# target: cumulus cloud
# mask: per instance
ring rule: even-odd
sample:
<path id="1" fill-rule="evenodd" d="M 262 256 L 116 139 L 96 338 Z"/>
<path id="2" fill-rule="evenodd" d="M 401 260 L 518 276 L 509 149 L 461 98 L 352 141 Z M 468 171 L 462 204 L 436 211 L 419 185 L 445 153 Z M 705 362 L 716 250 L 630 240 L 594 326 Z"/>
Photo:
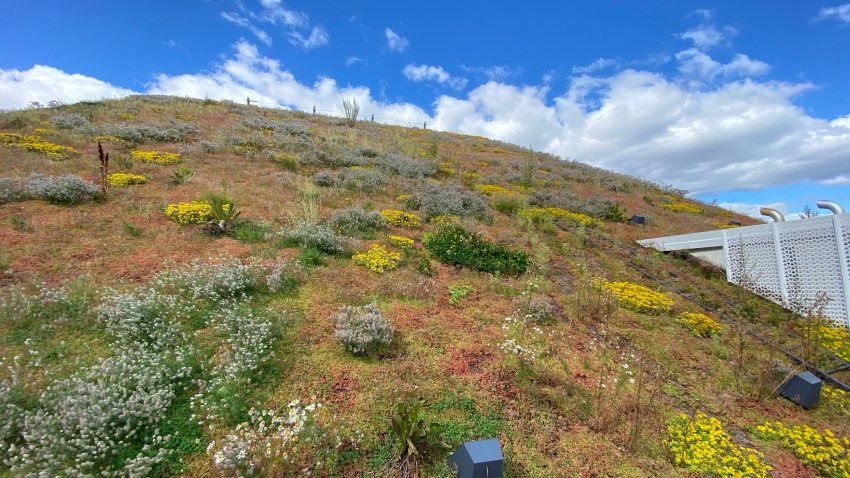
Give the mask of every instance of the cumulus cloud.
<path id="1" fill-rule="evenodd" d="M 249 29 L 257 38 L 268 46 L 271 46 L 272 40 L 270 36 L 263 30 L 257 27 L 246 18 L 234 12 L 222 12 L 221 14 L 222 18 L 238 26 Z"/>
<path id="2" fill-rule="evenodd" d="M 326 30 L 320 24 L 311 28 L 309 36 L 301 31 L 310 28 L 307 13 L 284 8 L 280 0 L 258 0 L 262 8 L 258 11 L 249 10 L 241 3 L 237 1 L 237 5 L 248 17 L 235 12 L 221 12 L 222 18 L 236 25 L 247 29 L 253 33 L 257 38 L 268 46 L 272 45 L 272 38 L 266 31 L 256 26 L 254 22 L 266 23 L 276 26 L 288 27 L 287 35 L 290 43 L 305 50 L 329 44 L 329 36 Z"/>
<path id="3" fill-rule="evenodd" d="M 354 63 L 364 61 L 358 57 L 354 56 L 350 56 L 346 58 L 346 66 L 350 66 Z"/>
<path id="4" fill-rule="evenodd" d="M 850 24 L 850 3 L 832 7 L 826 7 L 822 8 L 814 19 L 816 21 L 824 20 L 832 18 L 844 23 Z"/>
<path id="5" fill-rule="evenodd" d="M 571 69 L 574 74 L 589 74 L 594 72 L 617 64 L 616 60 L 612 59 L 600 58 L 593 62 L 589 65 L 584 67 L 575 66 Z"/>
<path id="6" fill-rule="evenodd" d="M 329 36 L 326 30 L 322 26 L 317 26 L 312 28 L 310 35 L 306 39 L 299 31 L 292 31 L 288 33 L 290 43 L 294 45 L 305 49 L 309 49 L 327 44 L 329 41 Z"/>
<path id="7" fill-rule="evenodd" d="M 786 220 L 792 220 L 800 217 L 795 214 L 789 214 L 789 206 L 783 202 L 776 202 L 768 204 L 754 204 L 739 202 L 725 202 L 717 204 L 722 208 L 743 214 L 758 219 L 765 220 L 765 216 L 760 215 L 760 208 L 765 207 L 777 210 L 785 216 Z M 765 221 L 769 222 L 772 220 L 768 219 Z"/>
<path id="8" fill-rule="evenodd" d="M 403 68 L 402 73 L 409 79 L 416 82 L 427 81 L 432 81 L 449 86 L 457 90 L 461 90 L 466 87 L 467 81 L 465 78 L 453 77 L 440 66 L 435 66 L 423 65 L 417 66 L 413 64 L 408 64 Z"/>
<path id="9" fill-rule="evenodd" d="M 691 48 L 677 53 L 675 57 L 680 61 L 679 70 L 685 75 L 711 80 L 718 76 L 729 77 L 747 77 L 764 75 L 769 72 L 770 66 L 763 62 L 751 59 L 745 54 L 736 54 L 732 61 L 726 64 L 722 64 L 714 60 L 707 54 L 695 48 Z"/>
<path id="10" fill-rule="evenodd" d="M 181 75 L 156 75 L 144 92 L 240 101 L 246 97 L 285 106 L 339 110 L 342 98 L 356 98 L 363 114 L 420 124 L 425 120 L 431 128 L 484 136 L 530 147 L 612 170 L 673 184 L 698 194 L 737 189 L 759 189 L 806 180 L 843 184 L 850 176 L 850 115 L 832 120 L 813 117 L 795 104 L 796 97 L 814 88 L 811 84 L 716 76 L 718 81 L 695 88 L 680 77 L 631 68 L 605 76 L 574 76 L 566 91 L 553 97 L 547 86 L 516 86 L 497 81 L 487 82 L 462 95 L 440 95 L 429 112 L 413 104 L 378 100 L 366 86 L 341 86 L 332 78 L 319 77 L 311 84 L 298 80 L 277 61 L 259 53 L 257 47 L 243 40 L 235 45 L 235 53 L 207 72 Z M 22 107 L 32 100 L 43 102 L 56 98 L 69 101 L 127 94 L 132 92 L 89 77 L 68 74 L 50 67 L 36 66 L 29 70 L 0 71 L 0 107 Z M 440 71 L 425 68 L 423 75 L 440 79 Z"/>
<path id="11" fill-rule="evenodd" d="M 482 74 L 490 81 L 504 82 L 514 77 L 518 77 L 522 70 L 518 67 L 514 68 L 502 65 L 498 65 L 487 67 L 470 67 L 461 64 L 460 67 L 465 71 L 471 73 Z"/>
<path id="12" fill-rule="evenodd" d="M 405 38 L 401 36 L 388 27 L 385 29 L 385 33 L 387 41 L 387 45 L 388 49 L 392 52 L 404 52 L 409 45 L 409 41 Z"/>
<path id="13" fill-rule="evenodd" d="M 841 186 L 850 185 L 850 174 L 842 174 L 830 179 L 823 180 L 819 183 L 826 186 Z"/>
<path id="14" fill-rule="evenodd" d="M 713 24 L 703 23 L 682 33 L 678 34 L 679 38 L 686 40 L 691 40 L 696 48 L 705 50 L 718 45 L 738 34 L 737 28 L 726 26 L 718 30 Z"/>
<path id="15" fill-rule="evenodd" d="M 79 74 L 70 74 L 49 66 L 35 65 L 30 70 L 21 71 L 16 69 L 6 70 L 0 69 L 0 108 L 23 108 L 33 101 L 45 104 L 52 100 L 58 99 L 67 102 L 123 96 L 135 93 L 131 90 L 118 87 L 97 79 Z"/>

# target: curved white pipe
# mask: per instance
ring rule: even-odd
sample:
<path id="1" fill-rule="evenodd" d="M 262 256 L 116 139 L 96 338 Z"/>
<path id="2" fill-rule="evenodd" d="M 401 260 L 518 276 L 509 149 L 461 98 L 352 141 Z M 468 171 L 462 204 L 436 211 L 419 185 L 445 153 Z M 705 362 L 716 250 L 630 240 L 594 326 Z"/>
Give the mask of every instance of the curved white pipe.
<path id="1" fill-rule="evenodd" d="M 785 220 L 784 216 L 777 210 L 771 208 L 762 207 L 760 210 L 760 214 L 766 216 L 770 217 L 776 222 L 784 222 Z"/>
<path id="2" fill-rule="evenodd" d="M 828 200 L 818 200 L 816 203 L 818 208 L 830 210 L 834 214 L 844 214 L 845 212 L 844 208 L 836 202 Z"/>

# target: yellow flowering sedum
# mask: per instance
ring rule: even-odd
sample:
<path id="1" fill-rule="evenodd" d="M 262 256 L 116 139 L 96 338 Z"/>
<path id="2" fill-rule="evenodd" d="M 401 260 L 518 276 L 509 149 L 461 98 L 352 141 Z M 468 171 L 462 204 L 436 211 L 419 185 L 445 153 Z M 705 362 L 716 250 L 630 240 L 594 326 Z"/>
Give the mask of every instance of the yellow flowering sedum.
<path id="1" fill-rule="evenodd" d="M 402 194 L 396 197 L 397 200 L 403 202 L 410 198 L 411 196 L 411 194 Z"/>
<path id="2" fill-rule="evenodd" d="M 440 162 L 439 172 L 447 175 L 452 177 L 456 174 L 455 170 L 451 167 L 453 165 L 449 162 Z"/>
<path id="3" fill-rule="evenodd" d="M 390 252 L 380 244 L 374 244 L 368 252 L 364 253 L 355 254 L 352 258 L 355 264 L 362 265 L 366 267 L 370 270 L 377 273 L 382 273 L 389 270 L 394 270 L 401 258 L 400 253 Z"/>
<path id="4" fill-rule="evenodd" d="M 831 430 L 827 429 L 822 433 L 817 430 L 805 425 L 801 426 L 786 427 L 779 422 L 773 423 L 768 422 L 757 427 L 755 433 L 760 438 L 766 440 L 778 440 L 785 444 L 804 464 L 816 468 L 820 476 L 831 477 L 845 477 L 850 476 L 850 441 L 846 437 L 842 439 L 836 438 Z"/>
<path id="5" fill-rule="evenodd" d="M 460 223 L 460 217 L 456 215 L 447 214 L 443 214 L 429 218 L 428 222 L 435 225 L 439 227 L 457 224 Z"/>
<path id="6" fill-rule="evenodd" d="M 731 224 L 719 222 L 713 222 L 712 225 L 717 228 L 720 229 L 732 229 L 741 227 L 735 224 Z"/>
<path id="7" fill-rule="evenodd" d="M 15 147 L 24 149 L 28 151 L 43 153 L 53 160 L 62 160 L 77 151 L 72 148 L 48 142 L 41 138 L 36 136 L 24 135 L 13 133 L 0 133 L 0 143 L 10 147 Z"/>
<path id="8" fill-rule="evenodd" d="M 663 204 L 659 205 L 660 208 L 674 212 L 685 212 L 695 214 L 701 214 L 704 212 L 703 208 L 688 203 L 682 202 L 677 202 L 669 204 Z"/>
<path id="9" fill-rule="evenodd" d="M 192 202 L 174 204 L 170 204 L 166 207 L 165 212 L 166 216 L 178 223 L 183 225 L 198 224 L 209 221 L 212 217 L 212 208 L 208 203 L 200 201 Z"/>
<path id="10" fill-rule="evenodd" d="M 555 207 L 541 208 L 526 208 L 520 212 L 520 216 L 531 220 L 536 223 L 544 219 L 561 220 L 578 225 L 582 225 L 588 227 L 598 227 L 603 226 L 601 222 L 583 214 L 571 212 L 564 209 Z"/>
<path id="11" fill-rule="evenodd" d="M 706 315 L 700 313 L 684 312 L 675 320 L 684 326 L 695 336 L 711 337 L 720 333 L 722 329 L 720 324 Z"/>
<path id="12" fill-rule="evenodd" d="M 676 465 L 690 470 L 707 474 L 711 476 L 735 478 L 766 478 L 772 468 L 761 461 L 761 455 L 758 451 L 732 443 L 731 438 L 723 429 L 721 422 L 715 418 L 710 418 L 699 412 L 692 419 L 683 413 L 668 423 L 668 437 L 664 442 L 669 449 Z"/>
<path id="13" fill-rule="evenodd" d="M 674 302 L 663 294 L 652 290 L 640 285 L 627 282 L 610 282 L 603 279 L 595 279 L 593 282 L 597 288 L 610 291 L 619 301 L 620 306 L 637 312 L 649 314 L 659 314 L 669 312 L 674 304 Z"/>
<path id="14" fill-rule="evenodd" d="M 122 187 L 137 184 L 144 184 L 147 180 L 146 176 L 129 173 L 114 173 L 107 176 L 107 184 L 112 187 Z"/>
<path id="15" fill-rule="evenodd" d="M 421 220 L 417 215 L 397 210 L 386 209 L 388 210 L 382 210 L 380 213 L 389 224 L 400 227 L 409 228 L 417 228 L 421 226 Z"/>
<path id="16" fill-rule="evenodd" d="M 45 128 L 35 128 L 33 131 L 34 134 L 45 135 L 51 135 L 58 134 L 58 132 L 54 130 Z"/>
<path id="17" fill-rule="evenodd" d="M 486 195 L 491 196 L 495 194 L 502 194 L 510 196 L 514 196 L 518 195 L 518 193 L 497 185 L 487 184 L 477 184 L 474 188 Z"/>
<path id="18" fill-rule="evenodd" d="M 137 150 L 131 151 L 131 157 L 136 160 L 161 164 L 172 164 L 179 163 L 181 159 L 179 154 L 167 152 Z"/>
<path id="19" fill-rule="evenodd" d="M 808 333 L 811 340 L 817 343 L 820 347 L 831 351 L 846 361 L 850 361 L 850 332 L 847 327 L 836 327 L 825 323 L 821 323 L 814 326 Z"/>
<path id="20" fill-rule="evenodd" d="M 390 235 L 389 238 L 390 242 L 397 247 L 404 248 L 408 248 L 413 246 L 415 241 L 413 239 L 402 236 Z"/>

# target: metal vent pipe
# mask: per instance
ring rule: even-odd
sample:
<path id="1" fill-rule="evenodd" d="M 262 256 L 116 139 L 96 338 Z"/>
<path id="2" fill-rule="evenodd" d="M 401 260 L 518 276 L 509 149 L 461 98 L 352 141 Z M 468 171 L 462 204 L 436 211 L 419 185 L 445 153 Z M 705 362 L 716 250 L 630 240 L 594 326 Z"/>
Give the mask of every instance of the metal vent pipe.
<path id="1" fill-rule="evenodd" d="M 844 208 L 836 202 L 828 200 L 818 200 L 816 203 L 818 208 L 830 210 L 834 214 L 844 214 L 845 212 Z"/>
<path id="2" fill-rule="evenodd" d="M 784 216 L 777 210 L 771 208 L 762 207 L 760 210 L 760 214 L 766 216 L 770 217 L 776 222 L 784 222 L 785 220 Z"/>

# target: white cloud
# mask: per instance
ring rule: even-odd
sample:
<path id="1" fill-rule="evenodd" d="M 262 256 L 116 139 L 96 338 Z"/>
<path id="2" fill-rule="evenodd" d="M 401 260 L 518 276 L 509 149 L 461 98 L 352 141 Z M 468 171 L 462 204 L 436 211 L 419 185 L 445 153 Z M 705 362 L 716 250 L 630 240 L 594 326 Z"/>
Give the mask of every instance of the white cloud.
<path id="1" fill-rule="evenodd" d="M 221 15 L 224 19 L 238 26 L 249 29 L 257 38 L 268 46 L 271 46 L 272 40 L 270 36 L 263 30 L 257 27 L 246 18 L 234 12 L 222 12 Z"/>
<path id="2" fill-rule="evenodd" d="M 487 77 L 488 81 L 504 82 L 512 78 L 517 76 L 521 73 L 522 69 L 518 67 L 514 68 L 506 66 L 497 65 L 488 67 L 469 67 L 461 64 L 460 67 L 466 72 L 482 74 Z"/>
<path id="3" fill-rule="evenodd" d="M 711 47 L 716 46 L 736 35 L 739 32 L 734 27 L 728 26 L 719 31 L 713 24 L 703 23 L 696 27 L 690 29 L 678 35 L 681 39 L 685 39 L 693 41 L 695 47 L 701 49 L 707 49 Z"/>
<path id="4" fill-rule="evenodd" d="M 729 77 L 747 77 L 764 75 L 769 72 L 770 66 L 763 62 L 750 59 L 747 55 L 737 54 L 730 63 L 722 64 L 714 60 L 707 54 L 695 48 L 691 48 L 677 53 L 675 58 L 680 61 L 679 71 L 686 75 L 710 80 L 718 76 Z"/>
<path id="5" fill-rule="evenodd" d="M 819 183 L 826 186 L 839 186 L 850 185 L 850 175 L 842 174 L 830 179 L 823 180 Z"/>
<path id="6" fill-rule="evenodd" d="M 279 23 L 286 26 L 295 27 L 308 27 L 308 17 L 305 13 L 288 9 L 282 6 L 280 0 L 260 0 L 260 4 L 263 6 L 263 10 L 257 14 L 252 13 L 251 16 L 261 22 L 267 22 L 276 25 Z"/>
<path id="7" fill-rule="evenodd" d="M 270 24 L 276 26 L 283 26 L 289 29 L 286 33 L 291 44 L 306 50 L 325 45 L 329 43 L 329 35 L 323 26 L 313 26 L 308 37 L 298 29 L 310 29 L 307 13 L 288 9 L 282 6 L 281 0 L 258 0 L 263 8 L 258 12 L 247 10 L 241 2 L 237 2 L 237 6 L 251 18 L 247 18 L 235 12 L 222 12 L 221 17 L 228 21 L 251 31 L 257 38 L 268 46 L 272 45 L 272 38 L 266 31 L 256 26 L 252 21 Z"/>
<path id="8" fill-rule="evenodd" d="M 23 108 L 33 101 L 45 104 L 52 100 L 59 99 L 67 103 L 90 99 L 96 99 L 123 96 L 135 93 L 131 90 L 118 87 L 94 78 L 78 74 L 70 74 L 49 66 L 35 65 L 30 70 L 21 71 L 16 69 L 8 70 L 0 70 L 0 108 Z"/>
<path id="9" fill-rule="evenodd" d="M 842 22 L 850 24 L 850 3 L 832 7 L 825 7 L 820 10 L 814 20 L 817 21 L 833 18 Z"/>
<path id="10" fill-rule="evenodd" d="M 293 30 L 288 33 L 290 43 L 294 45 L 305 49 L 309 49 L 325 45 L 329 42 L 329 36 L 326 30 L 320 26 L 315 26 L 311 31 L 310 36 L 306 39 L 300 32 Z"/>
<path id="11" fill-rule="evenodd" d="M 242 101 L 245 97 L 287 106 L 339 110 L 342 98 L 356 98 L 363 114 L 421 124 L 425 120 L 430 128 L 480 135 L 542 150 L 609 169 L 672 184 L 699 194 L 736 189 L 758 189 L 807 180 L 838 183 L 847 180 L 850 161 L 850 114 L 831 121 L 811 116 L 793 102 L 797 96 L 813 89 L 812 85 L 750 79 L 723 80 L 694 89 L 680 77 L 669 77 L 657 72 L 629 69 L 603 77 L 578 76 L 571 79 L 568 91 L 554 97 L 546 86 L 515 86 L 492 80 L 462 95 L 436 97 L 431 114 L 410 103 L 393 103 L 376 99 L 366 86 L 340 86 L 332 78 L 320 77 L 310 85 L 297 80 L 291 72 L 281 69 L 280 61 L 261 55 L 255 46 L 241 40 L 235 46 L 237 52 L 208 72 L 173 76 L 157 74 L 144 92 Z M 0 71 L 0 107 L 23 107 L 30 101 L 61 99 L 67 102 L 126 94 L 132 92 L 89 77 L 71 75 L 51 67 L 37 66 L 25 71 Z"/>
<path id="12" fill-rule="evenodd" d="M 408 64 L 403 68 L 402 73 L 409 79 L 416 82 L 425 81 L 434 81 L 438 83 L 447 85 L 457 90 L 461 90 L 466 87 L 467 81 L 465 78 L 453 77 L 441 67 L 437 66 L 422 65 L 417 66 L 413 64 Z"/>
<path id="13" fill-rule="evenodd" d="M 363 60 L 358 57 L 354 56 L 350 56 L 348 57 L 347 57 L 345 62 L 346 66 L 350 66 L 355 63 L 358 62 L 362 62 Z"/>
<path id="14" fill-rule="evenodd" d="M 760 214 L 760 208 L 763 207 L 774 209 L 782 213 L 786 220 L 799 218 L 797 216 L 789 213 L 789 208 L 787 204 L 783 202 L 777 202 L 766 204 L 754 204 L 739 202 L 726 202 L 717 204 L 719 207 L 743 214 L 752 217 L 763 220 L 767 222 L 772 222 L 772 220 Z"/>
<path id="15" fill-rule="evenodd" d="M 599 58 L 593 62 L 589 65 L 585 67 L 574 66 L 572 69 L 572 73 L 577 74 L 589 74 L 594 72 L 608 67 L 617 64 L 617 61 L 613 59 Z"/>
<path id="16" fill-rule="evenodd" d="M 390 51 L 400 52 L 404 52 L 409 45 L 409 41 L 405 38 L 401 36 L 388 27 L 385 29 L 385 33 L 387 40 L 387 46 Z"/>

